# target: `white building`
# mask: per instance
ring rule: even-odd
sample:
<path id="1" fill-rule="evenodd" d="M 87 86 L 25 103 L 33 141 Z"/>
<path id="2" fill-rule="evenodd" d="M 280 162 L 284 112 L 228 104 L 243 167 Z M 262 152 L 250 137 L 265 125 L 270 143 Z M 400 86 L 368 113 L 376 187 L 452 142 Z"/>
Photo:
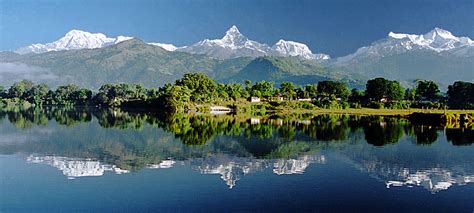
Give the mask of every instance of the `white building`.
<path id="1" fill-rule="evenodd" d="M 261 99 L 258 97 L 251 97 L 250 100 L 250 102 L 261 102 Z"/>

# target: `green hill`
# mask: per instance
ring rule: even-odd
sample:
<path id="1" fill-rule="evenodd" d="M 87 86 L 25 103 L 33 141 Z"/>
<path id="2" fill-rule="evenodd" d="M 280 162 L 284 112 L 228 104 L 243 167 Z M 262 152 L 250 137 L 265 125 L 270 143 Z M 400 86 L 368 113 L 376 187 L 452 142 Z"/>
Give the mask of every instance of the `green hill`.
<path id="1" fill-rule="evenodd" d="M 473 57 L 458 56 L 454 54 L 445 55 L 430 51 L 414 51 L 406 53 L 397 54 L 379 58 L 371 58 L 369 57 L 355 60 L 340 66 L 332 66 L 350 75 L 357 74 L 369 78 L 382 77 L 401 81 L 405 86 L 413 83 L 414 80 L 421 79 L 432 80 L 441 84 L 443 89 L 455 81 L 474 81 L 474 62 Z"/>
<path id="2" fill-rule="evenodd" d="M 286 81 L 296 82 L 301 85 L 313 83 L 324 80 L 339 80 L 347 82 L 352 86 L 358 87 L 363 84 L 363 77 L 352 77 L 344 74 L 334 69 L 328 68 L 316 63 L 309 61 L 303 61 L 296 58 L 288 57 L 260 57 L 253 60 L 240 71 L 233 76 L 223 79 L 224 81 L 233 82 L 241 82 L 247 79 L 254 81 L 267 80 L 273 81 L 276 83 L 280 83 Z"/>

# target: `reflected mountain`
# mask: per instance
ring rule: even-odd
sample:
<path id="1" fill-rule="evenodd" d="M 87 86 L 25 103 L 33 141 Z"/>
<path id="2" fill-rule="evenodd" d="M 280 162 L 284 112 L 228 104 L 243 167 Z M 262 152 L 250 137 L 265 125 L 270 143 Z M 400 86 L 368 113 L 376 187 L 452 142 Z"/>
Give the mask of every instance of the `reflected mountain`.
<path id="1" fill-rule="evenodd" d="M 272 168 L 275 174 L 280 175 L 303 174 L 308 166 L 313 163 L 324 164 L 326 160 L 324 155 L 308 156 L 309 155 L 301 156 L 295 159 L 273 159 L 275 160 L 237 157 L 225 154 L 218 154 L 205 158 L 192 159 L 185 161 L 181 161 L 176 165 L 190 165 L 194 170 L 206 175 L 219 174 L 226 184 L 231 190 L 236 184 L 236 182 L 246 175 Z M 121 169 L 115 165 L 104 164 L 98 161 L 91 159 L 84 159 L 55 156 L 43 156 L 31 155 L 26 158 L 28 163 L 44 164 L 54 167 L 61 171 L 69 179 L 73 179 L 81 177 L 91 177 L 102 176 L 107 172 L 112 172 L 116 174 L 124 174 L 131 171 Z M 164 160 L 158 164 L 151 164 L 146 166 L 147 169 L 169 169 L 175 166 L 177 162 L 173 160 Z"/>
<path id="2" fill-rule="evenodd" d="M 445 138 L 440 140 L 438 136 L 436 141 L 428 143 L 420 143 L 420 134 L 413 135 L 403 135 L 397 144 L 392 146 L 385 146 L 381 149 L 375 146 L 367 146 L 357 142 L 339 149 L 339 155 L 347 162 L 359 170 L 367 173 L 372 177 L 386 183 L 387 188 L 402 187 L 411 187 L 420 186 L 433 193 L 445 190 L 454 185 L 464 185 L 472 182 L 474 173 L 474 159 L 472 156 L 474 149 L 473 145 L 462 148 L 454 146 Z M 435 135 L 444 135 L 443 130 L 435 131 Z M 426 131 L 431 132 L 434 128 L 422 127 L 428 129 Z M 421 127 L 414 127 L 416 133 Z"/>
<path id="3" fill-rule="evenodd" d="M 197 159 L 191 160 L 191 164 L 195 170 L 199 171 L 202 174 L 216 174 L 221 175 L 221 179 L 225 181 L 225 182 L 231 190 L 236 184 L 236 182 L 246 175 L 257 172 L 263 171 L 272 167 L 274 174 L 280 175 L 303 174 L 308 166 L 313 163 L 317 163 L 322 164 L 326 162 L 324 155 L 317 155 L 313 156 L 305 155 L 299 157 L 295 159 L 264 159 L 246 158 L 230 156 L 228 155 L 220 154 L 203 159 Z"/>
<path id="4" fill-rule="evenodd" d="M 31 155 L 27 157 L 27 161 L 31 163 L 44 164 L 52 166 L 63 172 L 62 173 L 70 179 L 74 179 L 78 177 L 103 176 L 105 172 L 114 172 L 117 174 L 129 173 L 129 171 L 121 169 L 114 165 L 109 165 L 90 159 L 78 159 L 65 157 L 55 156 L 37 156 Z"/>
<path id="5" fill-rule="evenodd" d="M 395 179 L 387 181 L 387 188 L 405 186 L 410 187 L 417 186 L 421 186 L 433 193 L 440 192 L 438 191 L 446 190 L 453 185 L 465 185 L 474 182 L 474 174 L 468 175 L 458 173 L 447 169 L 435 168 L 424 170 L 415 171 L 411 172 L 409 169 L 405 168 L 400 171 L 393 177 Z"/>

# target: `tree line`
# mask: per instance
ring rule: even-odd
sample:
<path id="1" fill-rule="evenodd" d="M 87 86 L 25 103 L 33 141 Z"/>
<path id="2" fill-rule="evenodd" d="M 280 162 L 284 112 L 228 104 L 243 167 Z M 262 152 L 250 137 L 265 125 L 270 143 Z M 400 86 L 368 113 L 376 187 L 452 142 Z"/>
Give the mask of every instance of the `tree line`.
<path id="1" fill-rule="evenodd" d="M 383 78 L 375 78 L 367 81 L 365 90 L 354 89 L 350 90 L 346 83 L 337 81 L 321 81 L 317 83 L 303 86 L 296 85 L 292 82 L 283 82 L 277 88 L 273 82 L 266 81 L 252 82 L 247 80 L 243 83 L 219 83 L 202 73 L 187 73 L 182 78 L 158 88 L 146 88 L 139 84 L 131 84 L 123 83 L 102 85 L 97 92 L 74 85 L 66 85 L 51 89 L 45 84 L 35 84 L 31 81 L 25 80 L 14 83 L 10 88 L 0 87 L 0 105 L 33 104 L 37 106 L 44 105 L 90 106 L 113 107 L 151 107 L 176 111 L 185 111 L 196 105 L 210 103 L 243 101 L 251 97 L 257 97 L 267 101 L 294 100 L 305 100 L 318 107 L 327 108 L 346 108 L 350 107 L 357 108 L 363 107 L 400 109 L 412 107 L 442 108 L 446 106 L 453 109 L 474 109 L 474 83 L 458 81 L 449 86 L 446 95 L 440 92 L 439 85 L 432 81 L 426 80 L 417 80 L 414 88 L 403 88 L 398 81 L 390 80 Z"/>

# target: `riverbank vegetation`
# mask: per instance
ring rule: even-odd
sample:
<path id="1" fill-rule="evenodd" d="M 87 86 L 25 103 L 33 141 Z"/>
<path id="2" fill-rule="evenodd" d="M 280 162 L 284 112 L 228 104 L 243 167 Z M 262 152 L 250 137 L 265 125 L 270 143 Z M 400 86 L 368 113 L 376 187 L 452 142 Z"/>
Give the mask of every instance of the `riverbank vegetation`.
<path id="1" fill-rule="evenodd" d="M 449 86 L 446 94 L 440 92 L 440 88 L 435 82 L 426 80 L 417 80 L 414 88 L 403 88 L 399 82 L 381 78 L 377 78 L 367 81 L 366 90 L 350 89 L 344 82 L 328 81 L 321 81 L 317 83 L 303 86 L 296 85 L 291 82 L 284 82 L 277 87 L 273 82 L 261 81 L 252 83 L 248 80 L 242 83 L 219 83 L 202 73 L 188 73 L 172 84 L 170 83 L 158 88 L 146 88 L 139 84 L 105 84 L 96 91 L 72 85 L 59 86 L 55 89 L 51 89 L 45 84 L 35 84 L 31 81 L 25 80 L 13 84 L 10 88 L 0 87 L 0 107 L 17 106 L 91 106 L 103 108 L 141 108 L 174 112 L 199 111 L 208 110 L 210 106 L 217 105 L 224 106 L 237 111 L 248 112 L 257 112 L 273 110 L 358 109 L 366 108 L 377 109 L 410 109 L 414 108 L 425 109 L 474 109 L 474 83 L 458 81 Z"/>

